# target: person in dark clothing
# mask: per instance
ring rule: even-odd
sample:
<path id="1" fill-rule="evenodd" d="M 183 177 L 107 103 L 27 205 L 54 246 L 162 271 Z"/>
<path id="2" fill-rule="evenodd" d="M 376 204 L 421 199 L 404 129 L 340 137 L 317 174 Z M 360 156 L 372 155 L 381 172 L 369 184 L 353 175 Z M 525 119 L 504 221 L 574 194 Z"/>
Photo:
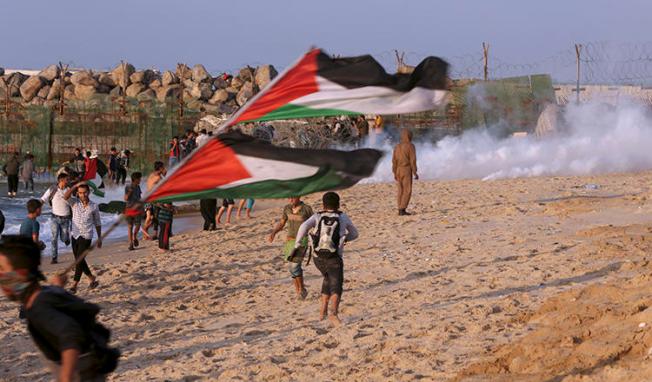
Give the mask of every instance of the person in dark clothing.
<path id="1" fill-rule="evenodd" d="M 119 158 L 117 174 L 116 184 L 120 184 L 125 185 L 126 180 L 128 171 L 130 164 L 130 150 L 126 149 L 121 153 Z"/>
<path id="2" fill-rule="evenodd" d="M 3 236 L 0 242 L 0 287 L 7 298 L 20 304 L 27 323 L 28 331 L 35 344 L 45 357 L 55 380 L 62 382 L 79 381 L 104 381 L 107 374 L 115 370 L 120 354 L 119 350 L 109 347 L 110 331 L 95 320 L 100 308 L 96 305 L 85 301 L 68 293 L 63 289 L 64 279 L 58 276 L 52 279 L 53 286 L 41 286 L 40 282 L 46 279 L 39 270 L 41 258 L 40 250 L 30 238 L 17 235 Z"/>
<path id="3" fill-rule="evenodd" d="M 7 177 L 8 185 L 8 197 L 15 197 L 17 193 L 18 189 L 18 177 L 20 165 L 18 158 L 19 153 L 15 152 L 9 159 L 3 167 L 3 171 Z"/>
<path id="4" fill-rule="evenodd" d="M 113 183 L 117 182 L 117 176 L 119 164 L 119 158 L 117 150 L 115 147 L 111 147 L 110 151 L 109 160 L 109 167 L 108 169 L 109 173 L 109 177 Z"/>
<path id="5" fill-rule="evenodd" d="M 204 219 L 203 230 L 207 231 L 211 231 L 216 229 L 216 220 L 215 220 L 217 209 L 217 199 L 200 199 L 200 211 L 203 218 Z"/>
<path id="6" fill-rule="evenodd" d="M 131 184 L 126 186 L 124 198 L 127 208 L 131 208 L 141 201 L 141 192 L 140 183 L 143 175 L 139 172 L 134 172 L 131 176 Z M 130 242 L 128 249 L 133 250 L 139 246 L 138 235 L 141 225 L 141 214 L 136 216 L 128 216 L 126 219 L 128 227 L 128 238 Z"/>

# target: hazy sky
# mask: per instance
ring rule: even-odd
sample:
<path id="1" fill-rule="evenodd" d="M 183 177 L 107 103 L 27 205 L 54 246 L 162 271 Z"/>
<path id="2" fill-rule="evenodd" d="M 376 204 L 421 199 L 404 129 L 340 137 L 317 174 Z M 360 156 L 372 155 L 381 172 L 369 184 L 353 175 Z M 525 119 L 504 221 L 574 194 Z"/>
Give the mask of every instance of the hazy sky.
<path id="1" fill-rule="evenodd" d="M 639 42 L 649 40 L 652 1 L 636 0 L 545 0 L 450 0 L 446 1 L 404 0 L 331 0 L 327 1 L 255 0 L 238 1 L 216 0 L 111 0 L 3 0 L 0 4 L 1 67 L 39 68 L 60 60 L 74 65 L 99 69 L 109 68 L 124 58 L 138 67 L 172 68 L 177 62 L 202 63 L 212 72 L 232 69 L 248 64 L 271 63 L 282 69 L 313 44 L 333 53 L 351 55 L 372 53 L 385 65 L 393 63 L 392 48 L 408 52 L 407 58 L 414 63 L 427 54 L 451 58 L 464 55 L 462 66 L 481 57 L 481 42 L 488 41 L 491 45 L 491 57 L 510 64 L 534 62 L 572 48 L 574 42 L 600 41 Z"/>

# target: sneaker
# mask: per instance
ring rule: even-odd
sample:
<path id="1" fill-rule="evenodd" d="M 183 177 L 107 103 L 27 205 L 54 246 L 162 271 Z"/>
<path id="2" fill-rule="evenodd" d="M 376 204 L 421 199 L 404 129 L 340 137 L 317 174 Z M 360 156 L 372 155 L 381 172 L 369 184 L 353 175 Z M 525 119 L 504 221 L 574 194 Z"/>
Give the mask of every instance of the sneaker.
<path id="1" fill-rule="evenodd" d="M 65 242 L 64 240 L 64 244 L 67 246 L 71 245 L 70 244 L 70 240 L 66 240 Z"/>
<path id="2" fill-rule="evenodd" d="M 131 251 L 135 249 L 133 243 L 131 243 L 128 248 L 128 250 L 129 250 Z"/>
<path id="3" fill-rule="evenodd" d="M 139 243 L 138 239 L 134 239 L 133 243 L 134 247 L 138 247 L 139 245 Z"/>
<path id="4" fill-rule="evenodd" d="M 55 256 L 55 258 L 52 258 L 51 263 L 52 264 L 58 264 L 58 260 Z"/>

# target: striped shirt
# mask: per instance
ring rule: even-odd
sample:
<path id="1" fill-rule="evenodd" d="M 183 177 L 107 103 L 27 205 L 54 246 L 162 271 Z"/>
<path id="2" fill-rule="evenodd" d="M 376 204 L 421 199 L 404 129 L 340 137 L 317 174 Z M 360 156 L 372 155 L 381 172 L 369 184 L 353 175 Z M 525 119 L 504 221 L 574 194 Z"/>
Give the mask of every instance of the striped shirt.
<path id="1" fill-rule="evenodd" d="M 86 206 L 76 197 L 72 197 L 67 201 L 72 210 L 72 237 L 76 239 L 82 237 L 89 240 L 93 240 L 93 232 L 96 226 L 101 226 L 101 221 L 99 211 L 97 205 L 90 200 Z"/>

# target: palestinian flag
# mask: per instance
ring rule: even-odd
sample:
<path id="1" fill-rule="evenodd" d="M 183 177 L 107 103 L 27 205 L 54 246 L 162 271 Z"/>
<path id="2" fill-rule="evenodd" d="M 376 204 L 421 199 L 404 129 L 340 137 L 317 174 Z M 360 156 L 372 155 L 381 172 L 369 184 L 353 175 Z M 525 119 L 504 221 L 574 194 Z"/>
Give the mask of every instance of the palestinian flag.
<path id="1" fill-rule="evenodd" d="M 233 125 L 244 122 L 288 119 L 325 116 L 364 114 L 401 114 L 432 110 L 445 102 L 447 91 L 447 74 L 448 64 L 440 58 L 430 57 L 424 59 L 411 74 L 388 74 L 380 64 L 369 55 L 344 58 L 332 58 L 319 49 L 313 49 L 303 56 L 299 61 L 284 72 L 240 109 L 226 125 Z"/>
<path id="2" fill-rule="evenodd" d="M 281 198 L 304 195 L 320 191 L 346 188 L 371 175 L 382 155 L 379 150 L 365 149 L 351 151 L 295 149 L 275 146 L 238 132 L 233 132 L 220 135 L 206 142 L 192 152 L 190 156 L 169 174 L 144 198 L 144 202 L 163 202 L 209 198 Z"/>

